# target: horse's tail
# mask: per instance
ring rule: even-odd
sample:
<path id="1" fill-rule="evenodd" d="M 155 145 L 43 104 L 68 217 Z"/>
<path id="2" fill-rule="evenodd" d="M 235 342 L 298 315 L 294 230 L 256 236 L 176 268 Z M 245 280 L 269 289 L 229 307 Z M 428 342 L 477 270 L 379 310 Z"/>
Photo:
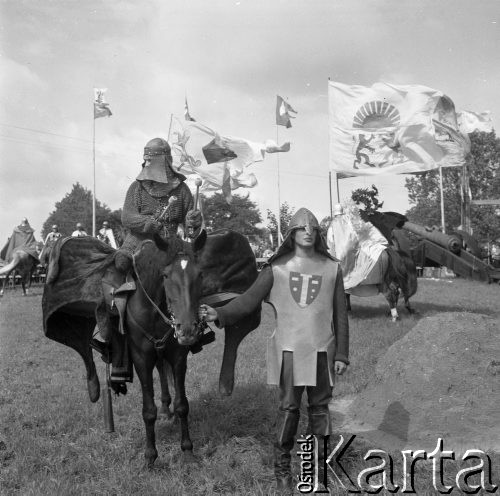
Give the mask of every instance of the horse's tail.
<path id="1" fill-rule="evenodd" d="M 405 253 L 403 251 L 397 250 L 389 246 L 386 251 L 389 257 L 389 269 L 387 272 L 388 277 L 394 277 L 401 289 L 405 299 L 408 299 L 417 292 L 417 273 L 415 264 L 411 258 Z"/>
<path id="2" fill-rule="evenodd" d="M 13 256 L 13 258 L 10 263 L 9 263 L 0 269 L 0 275 L 4 275 L 9 273 L 12 271 L 19 265 L 20 261 L 20 255 L 16 251 Z"/>

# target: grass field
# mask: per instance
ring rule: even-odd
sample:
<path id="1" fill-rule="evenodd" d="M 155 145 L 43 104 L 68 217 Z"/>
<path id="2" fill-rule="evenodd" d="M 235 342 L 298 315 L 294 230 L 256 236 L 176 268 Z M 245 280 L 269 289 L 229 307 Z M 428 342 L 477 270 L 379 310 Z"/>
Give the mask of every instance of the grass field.
<path id="1" fill-rule="evenodd" d="M 159 456 L 152 471 L 143 471 L 144 429 L 141 414 L 141 395 L 137 378 L 125 397 L 113 397 L 116 433 L 105 435 L 101 402 L 92 405 L 88 399 L 83 361 L 75 352 L 44 337 L 42 329 L 41 300 L 42 286 L 34 286 L 30 296 L 22 297 L 20 290 L 9 290 L 0 301 L 0 495 L 262 495 L 275 494 L 271 451 L 278 391 L 265 385 L 265 337 L 270 334 L 273 324 L 269 308 L 265 307 L 263 324 L 241 344 L 237 365 L 235 391 L 230 398 L 219 397 L 218 377 L 223 345 L 223 334 L 217 330 L 217 341 L 189 359 L 186 389 L 190 403 L 190 428 L 198 463 L 184 467 L 180 462 L 180 433 L 176 423 L 160 419 L 157 423 L 157 444 Z M 382 296 L 361 299 L 353 297 L 353 310 L 350 321 L 351 335 L 351 365 L 345 375 L 339 379 L 335 389 L 336 399 L 362 391 L 370 381 L 376 362 L 389 346 L 410 331 L 420 318 L 441 312 L 475 312 L 499 317 L 500 287 L 458 280 L 419 280 L 419 290 L 412 302 L 418 313 L 411 317 L 401 310 L 401 320 L 394 324 L 388 320 L 386 303 Z M 361 462 L 366 447 L 358 446 L 348 463 L 356 465 Z M 418 494 L 434 494 L 431 481 L 423 482 Z M 495 477 L 498 483 L 500 459 L 495 456 Z M 103 377 L 103 364 L 96 358 L 99 374 Z M 304 415 L 299 430 L 305 429 Z M 333 494 L 345 494 L 338 487 Z"/>

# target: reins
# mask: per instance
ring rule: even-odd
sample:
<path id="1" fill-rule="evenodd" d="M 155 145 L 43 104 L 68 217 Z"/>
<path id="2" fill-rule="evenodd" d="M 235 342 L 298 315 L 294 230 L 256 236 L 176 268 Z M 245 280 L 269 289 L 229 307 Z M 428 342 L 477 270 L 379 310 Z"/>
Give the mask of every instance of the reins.
<path id="1" fill-rule="evenodd" d="M 158 339 L 149 334 L 137 321 L 129 312 L 129 315 L 137 326 L 148 340 L 153 344 L 158 351 L 162 350 L 166 346 L 166 342 L 173 332 L 176 338 L 175 325 L 175 318 L 170 318 L 164 314 L 155 302 L 151 298 L 144 287 L 139 273 L 137 268 L 135 254 L 132 254 L 132 262 L 137 281 L 147 299 L 163 320 L 169 327 L 169 329 L 161 339 Z M 208 326 L 201 320 L 197 325 L 204 325 L 203 329 Z M 185 253 L 177 253 L 181 255 Z"/>
<path id="2" fill-rule="evenodd" d="M 150 297 L 146 291 L 140 277 L 136 264 L 135 256 L 136 255 L 132 254 L 132 258 L 133 266 L 135 273 L 137 277 L 137 281 L 148 300 L 155 309 L 166 323 L 171 327 L 175 326 L 175 321 L 166 316 Z"/>
<path id="3" fill-rule="evenodd" d="M 165 323 L 169 326 L 169 329 L 160 340 L 149 334 L 137 321 L 133 316 L 131 312 L 127 313 L 134 322 L 144 335 L 154 346 L 159 351 L 165 348 L 166 342 L 175 330 L 175 321 L 164 314 L 155 302 L 150 297 L 145 289 L 137 269 L 135 255 L 132 253 L 132 261 L 135 274 L 139 285 L 146 297 L 153 307 L 159 314 Z"/>

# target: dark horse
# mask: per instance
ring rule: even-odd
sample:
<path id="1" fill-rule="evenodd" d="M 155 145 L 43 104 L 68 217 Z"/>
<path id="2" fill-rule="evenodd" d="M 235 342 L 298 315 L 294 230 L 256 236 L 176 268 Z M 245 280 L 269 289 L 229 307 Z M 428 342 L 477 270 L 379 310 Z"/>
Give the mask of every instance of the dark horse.
<path id="1" fill-rule="evenodd" d="M 415 264 L 412 259 L 406 253 L 392 246 L 388 246 L 382 253 L 378 263 L 382 264 L 384 271 L 382 281 L 376 285 L 378 292 L 383 294 L 389 304 L 391 316 L 391 319 L 394 323 L 399 317 L 397 310 L 397 306 L 400 293 L 403 297 L 406 308 L 411 315 L 415 311 L 411 306 L 409 300 L 417 291 L 417 273 Z M 351 310 L 350 299 L 350 294 L 346 292 L 346 301 L 348 310 Z M 357 296 L 364 296 L 361 293 Z"/>
<path id="2" fill-rule="evenodd" d="M 27 288 L 31 287 L 31 277 L 36 268 L 38 261 L 35 257 L 22 248 L 18 248 L 12 253 L 10 262 L 0 269 L 0 276 L 5 276 L 0 292 L 0 296 L 3 296 L 5 288 L 7 284 L 9 276 L 13 271 L 17 271 L 21 277 L 21 284 L 24 297 L 27 293 Z"/>
<path id="3" fill-rule="evenodd" d="M 143 397 L 143 418 L 146 430 L 146 465 L 151 468 L 157 456 L 155 441 L 155 423 L 157 416 L 153 387 L 153 368 L 158 368 L 162 386 L 162 410 L 169 412 L 170 397 L 167 386 L 165 364 L 169 364 L 173 373 L 175 390 L 174 413 L 180 420 L 181 432 L 181 448 L 185 459 L 191 459 L 193 446 L 189 435 L 188 420 L 189 406 L 184 387 L 189 349 L 202 336 L 204 325 L 198 321 L 199 298 L 217 295 L 221 304 L 248 288 L 257 276 L 254 257 L 246 237 L 226 229 L 208 236 L 204 232 L 191 244 L 175 239 L 167 241 L 157 238 L 143 242 L 134 257 L 134 277 L 137 289 L 128 298 L 125 324 L 132 361 L 141 385 Z M 51 256 L 51 264 L 43 297 L 44 329 L 47 336 L 73 348 L 81 355 L 86 365 L 88 389 L 91 401 L 98 401 L 100 388 L 90 344 L 95 324 L 103 316 L 95 318 L 103 300 L 101 281 L 103 272 L 113 266 L 114 250 L 91 238 L 70 238 L 64 243 L 56 245 L 57 249 Z M 220 391 L 225 394 L 231 394 L 234 382 L 234 367 L 238 345 L 244 337 L 260 323 L 260 310 L 249 318 L 226 330 L 224 355 L 220 378 Z"/>

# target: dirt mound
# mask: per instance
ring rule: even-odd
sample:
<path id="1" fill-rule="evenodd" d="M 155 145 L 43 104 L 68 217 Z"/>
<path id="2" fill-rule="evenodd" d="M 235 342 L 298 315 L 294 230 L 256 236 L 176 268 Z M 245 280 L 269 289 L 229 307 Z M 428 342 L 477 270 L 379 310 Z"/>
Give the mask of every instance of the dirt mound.
<path id="1" fill-rule="evenodd" d="M 371 384 L 354 400 L 332 405 L 334 411 L 343 411 L 345 415 L 342 425 L 335 427 L 356 434 L 376 447 L 387 449 L 422 449 L 431 450 L 436 447 L 438 437 L 443 437 L 445 447 L 459 453 L 471 448 L 500 451 L 500 333 L 500 321 L 481 314 L 463 313 L 445 313 L 423 319 L 403 338 L 391 346 L 379 361 Z"/>

